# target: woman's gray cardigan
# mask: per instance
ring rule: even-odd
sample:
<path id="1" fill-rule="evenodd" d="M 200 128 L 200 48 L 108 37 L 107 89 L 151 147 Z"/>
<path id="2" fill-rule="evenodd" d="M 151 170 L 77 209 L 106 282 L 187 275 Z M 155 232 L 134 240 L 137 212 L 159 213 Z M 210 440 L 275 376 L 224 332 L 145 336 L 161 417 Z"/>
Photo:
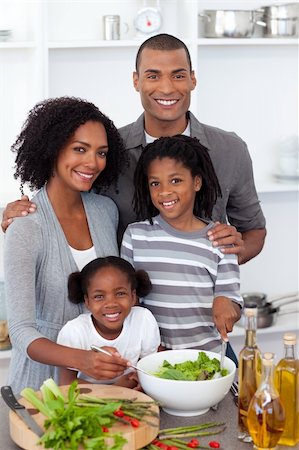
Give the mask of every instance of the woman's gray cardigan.
<path id="1" fill-rule="evenodd" d="M 35 339 L 43 337 L 56 341 L 57 335 L 62 326 L 68 321 L 78 316 L 83 310 L 83 304 L 75 305 L 68 300 L 67 289 L 67 282 L 69 274 L 78 270 L 61 227 L 47 196 L 46 189 L 42 188 L 35 196 L 34 201 L 37 205 L 37 212 L 22 218 L 15 219 L 6 232 L 4 250 L 4 263 L 5 285 L 10 338 L 12 343 L 12 354 L 8 382 L 16 393 L 28 385 L 38 390 L 44 380 L 52 376 L 58 382 L 58 372 L 57 368 L 36 362 L 30 359 L 27 354 L 27 348 Z M 116 232 L 118 221 L 118 211 L 113 201 L 107 197 L 89 193 L 83 193 L 82 198 L 94 247 L 98 257 L 110 255 L 118 255 Z"/>

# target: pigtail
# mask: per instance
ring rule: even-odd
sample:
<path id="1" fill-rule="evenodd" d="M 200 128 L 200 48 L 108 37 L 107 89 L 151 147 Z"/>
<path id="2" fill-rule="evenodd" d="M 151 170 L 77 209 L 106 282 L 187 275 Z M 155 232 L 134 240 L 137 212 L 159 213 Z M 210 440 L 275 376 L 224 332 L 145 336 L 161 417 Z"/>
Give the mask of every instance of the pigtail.
<path id="1" fill-rule="evenodd" d="M 83 303 L 84 301 L 84 294 L 82 288 L 82 277 L 80 272 L 74 272 L 69 275 L 68 282 L 68 296 L 70 301 L 75 304 Z"/>
<path id="2" fill-rule="evenodd" d="M 137 270 L 135 274 L 136 278 L 136 293 L 138 297 L 143 297 L 147 295 L 152 289 L 152 284 L 150 280 L 149 276 L 147 272 L 143 270 Z"/>

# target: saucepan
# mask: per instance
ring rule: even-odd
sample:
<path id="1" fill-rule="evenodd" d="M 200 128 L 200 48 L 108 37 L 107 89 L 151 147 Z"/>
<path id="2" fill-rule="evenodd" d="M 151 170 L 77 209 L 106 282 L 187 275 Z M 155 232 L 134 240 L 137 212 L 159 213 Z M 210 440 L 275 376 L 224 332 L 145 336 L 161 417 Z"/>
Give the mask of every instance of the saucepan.
<path id="1" fill-rule="evenodd" d="M 265 293 L 253 292 L 242 294 L 245 306 L 250 303 L 256 303 L 258 308 L 257 321 L 257 328 L 264 328 L 269 327 L 275 324 L 277 317 L 286 314 L 295 313 L 299 313 L 299 309 L 289 310 L 285 311 L 281 311 L 281 308 L 286 305 L 299 302 L 299 293 L 292 293 L 274 298 L 270 301 L 267 300 L 267 296 Z M 238 323 L 242 326 L 246 325 L 245 324 L 245 319 L 243 315 L 242 316 Z"/>
<path id="2" fill-rule="evenodd" d="M 200 25 L 202 25 L 204 30 L 203 33 L 206 38 L 245 38 L 251 37 L 254 31 L 255 25 L 259 25 L 264 27 L 267 25 L 262 20 L 258 20 L 258 16 L 265 10 L 252 10 L 206 10 L 199 14 Z"/>
<path id="3" fill-rule="evenodd" d="M 264 13 L 263 20 L 266 24 L 264 31 L 265 36 L 274 38 L 279 37 L 294 37 L 298 36 L 299 24 L 299 3 L 287 3 L 289 4 L 272 5 L 264 7 Z"/>

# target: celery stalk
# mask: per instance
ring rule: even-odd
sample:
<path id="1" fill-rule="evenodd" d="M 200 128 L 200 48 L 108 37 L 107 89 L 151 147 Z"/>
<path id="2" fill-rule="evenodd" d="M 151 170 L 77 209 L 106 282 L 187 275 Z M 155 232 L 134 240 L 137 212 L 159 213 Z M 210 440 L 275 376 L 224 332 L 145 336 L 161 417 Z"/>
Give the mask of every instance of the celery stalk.
<path id="1" fill-rule="evenodd" d="M 46 386 L 52 393 L 54 397 L 55 398 L 59 398 L 63 400 L 65 402 L 66 400 L 59 387 L 51 377 L 43 382 L 43 386 Z"/>
<path id="2" fill-rule="evenodd" d="M 50 418 L 54 415 L 53 414 L 52 410 L 45 405 L 39 398 L 36 393 L 33 389 L 28 387 L 29 388 L 25 388 L 21 391 L 21 395 L 28 401 L 45 416 L 49 418 Z"/>
<path id="3" fill-rule="evenodd" d="M 50 401 L 55 399 L 55 397 L 51 390 L 45 385 L 43 384 L 40 388 L 41 394 L 42 392 L 43 401 L 46 402 Z"/>

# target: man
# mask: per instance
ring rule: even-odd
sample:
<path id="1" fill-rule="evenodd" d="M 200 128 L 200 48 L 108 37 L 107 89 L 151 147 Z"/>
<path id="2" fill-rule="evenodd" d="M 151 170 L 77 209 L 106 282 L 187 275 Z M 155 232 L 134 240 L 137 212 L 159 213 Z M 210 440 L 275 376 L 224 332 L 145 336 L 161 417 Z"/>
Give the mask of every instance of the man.
<path id="1" fill-rule="evenodd" d="M 208 148 L 222 191 L 222 197 L 218 199 L 213 211 L 213 220 L 220 222 L 209 234 L 209 239 L 225 253 L 237 253 L 240 265 L 256 256 L 262 250 L 266 234 L 264 217 L 259 204 L 254 184 L 251 160 L 246 144 L 236 135 L 201 123 L 189 111 L 191 92 L 196 86 L 196 79 L 192 66 L 189 52 L 185 44 L 173 36 L 166 34 L 160 34 L 147 39 L 139 48 L 136 59 L 136 70 L 133 74 L 133 81 L 136 91 L 140 93 L 141 101 L 145 112 L 133 123 L 124 127 L 119 130 L 126 146 L 130 160 L 130 166 L 120 178 L 118 189 L 106 193 L 117 203 L 120 213 L 119 235 L 121 236 L 128 223 L 137 220 L 132 207 L 134 169 L 144 146 L 158 137 L 185 134 L 199 139 L 202 144 Z M 25 196 L 20 200 L 9 204 L 3 214 L 2 229 L 5 230 L 14 217 L 27 214 L 34 211 L 35 207 Z M 230 224 L 226 223 L 227 218 Z"/>

